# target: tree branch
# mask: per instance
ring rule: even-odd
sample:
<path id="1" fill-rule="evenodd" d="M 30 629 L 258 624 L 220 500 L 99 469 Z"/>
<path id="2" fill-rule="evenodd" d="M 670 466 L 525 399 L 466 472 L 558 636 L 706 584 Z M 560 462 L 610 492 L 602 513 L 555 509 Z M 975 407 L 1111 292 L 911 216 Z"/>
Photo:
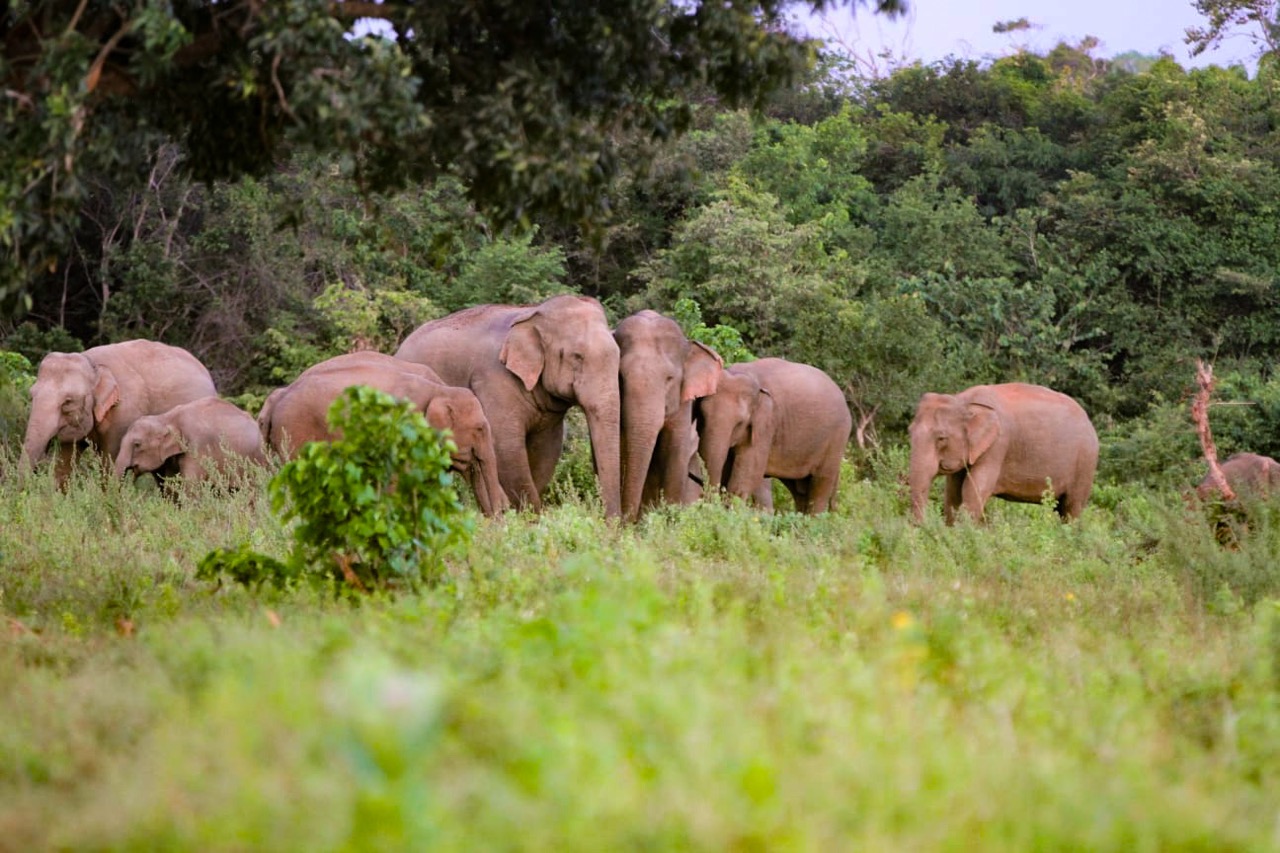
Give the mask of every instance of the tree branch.
<path id="1" fill-rule="evenodd" d="M 1213 376 L 1212 367 L 1197 359 L 1196 380 L 1199 388 L 1191 404 L 1191 415 L 1197 431 L 1209 471 L 1208 475 L 1213 487 L 1219 491 L 1226 502 L 1235 500 L 1236 496 L 1226 479 L 1218 462 L 1216 446 L 1213 441 L 1208 420 L 1208 410 L 1213 388 Z"/>

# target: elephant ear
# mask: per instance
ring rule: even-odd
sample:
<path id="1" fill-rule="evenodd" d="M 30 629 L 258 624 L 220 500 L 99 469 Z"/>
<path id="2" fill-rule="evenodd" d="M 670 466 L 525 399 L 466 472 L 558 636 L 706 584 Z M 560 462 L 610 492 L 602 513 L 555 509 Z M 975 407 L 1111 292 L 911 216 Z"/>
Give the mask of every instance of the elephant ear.
<path id="1" fill-rule="evenodd" d="M 164 431 L 160 438 L 160 454 L 163 459 L 169 459 L 185 452 L 184 442 L 181 434 L 176 426 L 170 425 Z"/>
<path id="2" fill-rule="evenodd" d="M 544 364 L 544 348 L 540 333 L 533 322 L 536 312 L 530 312 L 514 323 L 504 342 L 500 355 L 500 361 L 520 379 L 528 391 L 532 391 L 541 376 Z"/>
<path id="3" fill-rule="evenodd" d="M 110 411 L 119 401 L 119 387 L 113 372 L 105 366 L 98 366 L 96 370 L 96 382 L 94 392 L 94 404 L 93 413 L 95 422 L 102 423 Z"/>
<path id="4" fill-rule="evenodd" d="M 454 414 L 452 406 L 446 397 L 438 396 L 431 400 L 426 407 L 424 414 L 428 422 L 437 429 L 452 429 L 454 422 Z"/>
<path id="5" fill-rule="evenodd" d="M 774 414 L 775 401 L 772 395 L 767 389 L 761 388 L 752 407 L 751 418 L 748 431 L 748 439 L 752 445 L 759 443 L 771 444 L 776 421 Z"/>
<path id="6" fill-rule="evenodd" d="M 998 417 L 994 409 L 983 404 L 971 403 L 966 406 L 966 436 L 968 440 L 968 453 L 967 464 L 972 465 L 985 453 L 990 449 L 1000 434 L 1000 426 Z"/>
<path id="7" fill-rule="evenodd" d="M 691 347 L 683 366 L 683 379 L 681 393 L 681 403 L 715 394 L 723 368 L 723 360 L 715 351 L 698 342 L 691 342 Z"/>

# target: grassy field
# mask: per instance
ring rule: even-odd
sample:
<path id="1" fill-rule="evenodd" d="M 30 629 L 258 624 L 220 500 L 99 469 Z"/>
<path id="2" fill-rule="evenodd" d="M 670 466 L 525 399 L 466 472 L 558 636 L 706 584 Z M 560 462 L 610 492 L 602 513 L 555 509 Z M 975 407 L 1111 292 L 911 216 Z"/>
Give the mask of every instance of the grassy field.
<path id="1" fill-rule="evenodd" d="M 1280 599 L 1280 513 L 1260 507 L 1232 550 L 1173 495 L 1101 487 L 1082 522 L 1064 527 L 1046 507 L 995 504 L 988 527 L 907 524 L 906 494 L 892 469 L 865 479 L 848 469 L 835 514 L 814 519 L 706 504 L 656 513 L 632 528 L 606 524 L 595 508 L 572 500 L 541 515 L 482 522 L 467 558 L 452 561 L 447 582 L 422 593 L 345 602 L 313 589 L 256 592 L 194 579 L 196 562 L 210 549 L 249 541 L 262 552 L 283 554 L 287 538 L 256 488 L 226 498 L 205 492 L 176 504 L 151 491 L 80 475 L 63 494 L 45 476 L 24 478 L 0 463 L 0 849 L 873 849 L 1255 850 L 1280 848 Z"/>

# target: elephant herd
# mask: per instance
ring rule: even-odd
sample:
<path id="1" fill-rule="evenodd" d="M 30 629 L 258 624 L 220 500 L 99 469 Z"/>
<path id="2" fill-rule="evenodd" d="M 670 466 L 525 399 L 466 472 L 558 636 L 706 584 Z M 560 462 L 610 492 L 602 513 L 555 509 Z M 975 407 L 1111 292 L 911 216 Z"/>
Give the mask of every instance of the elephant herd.
<path id="1" fill-rule="evenodd" d="M 113 463 L 117 474 L 161 472 L 199 480 L 211 469 L 229 470 L 244 459 L 264 464 L 270 456 L 288 459 L 306 442 L 333 438 L 325 416 L 334 400 L 348 387 L 364 384 L 411 402 L 434 427 L 450 430 L 456 447 L 452 467 L 468 480 L 481 511 L 492 516 L 510 507 L 539 509 L 563 447 L 566 412 L 575 405 L 585 412 L 595 470 L 606 515 L 636 519 L 644 508 L 664 501 L 689 502 L 702 494 L 695 455 L 700 454 L 712 484 L 769 506 L 768 477 L 777 477 L 791 490 L 801 511 L 820 512 L 829 508 L 852 423 L 839 386 L 818 369 L 774 358 L 726 368 L 715 351 L 687 339 L 673 319 L 643 310 L 610 329 L 600 302 L 586 297 L 558 296 L 534 306 L 482 305 L 419 326 L 394 353 L 356 352 L 322 361 L 268 396 L 257 419 L 219 397 L 208 370 L 187 350 L 142 339 L 92 348 L 82 353 L 50 353 L 39 366 L 23 450 L 24 461 L 34 466 L 48 456 L 52 444 L 62 479 L 78 446 L 89 444 Z"/>
<path id="2" fill-rule="evenodd" d="M 306 442 L 333 438 L 325 416 L 333 401 L 349 386 L 366 385 L 410 401 L 435 428 L 450 429 L 457 448 L 452 467 L 469 482 L 481 511 L 491 516 L 512 507 L 539 509 L 564 445 L 564 417 L 573 405 L 584 410 L 605 515 L 633 519 L 659 502 L 688 503 L 701 496 L 704 486 L 772 507 L 770 477 L 787 487 L 800 512 L 821 513 L 831 507 L 853 422 L 841 389 L 823 370 L 774 357 L 726 367 L 714 351 L 687 338 L 675 321 L 651 310 L 640 311 L 610 329 L 600 302 L 582 296 L 558 296 L 534 306 L 481 305 L 424 324 L 407 337 L 394 355 L 360 351 L 322 361 L 268 396 L 257 419 L 219 397 L 207 368 L 182 348 L 139 339 L 76 353 L 49 353 L 39 366 L 22 455 L 29 465 L 42 461 L 53 443 L 61 479 L 78 445 L 88 443 L 113 462 L 117 474 L 163 472 L 199 480 L 211 469 L 292 456 Z M 1089 497 L 1098 461 L 1098 438 L 1086 412 L 1070 397 L 1039 385 L 1012 383 L 972 387 L 956 395 L 925 393 L 910 427 L 909 485 L 913 517 L 923 519 L 932 480 L 945 476 L 944 515 L 950 524 L 960 508 L 981 519 L 989 497 L 1039 503 L 1049 489 L 1064 520 L 1080 516 Z M 1223 464 L 1230 480 L 1280 484 L 1280 464 L 1247 454 Z"/>

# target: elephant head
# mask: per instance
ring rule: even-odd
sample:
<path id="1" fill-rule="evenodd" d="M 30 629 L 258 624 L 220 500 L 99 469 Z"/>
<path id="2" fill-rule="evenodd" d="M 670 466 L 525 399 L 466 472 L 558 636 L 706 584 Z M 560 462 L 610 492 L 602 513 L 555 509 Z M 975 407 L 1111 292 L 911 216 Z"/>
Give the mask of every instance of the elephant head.
<path id="1" fill-rule="evenodd" d="M 24 442 L 24 457 L 33 465 L 42 461 L 45 456 L 49 442 L 55 438 L 64 443 L 73 443 L 88 438 L 96 426 L 106 418 L 119 399 L 119 387 L 115 376 L 109 368 L 95 364 L 82 354 L 64 353 L 50 353 L 41 362 L 36 380 L 31 389 L 32 405 Z"/>
<path id="2" fill-rule="evenodd" d="M 706 467 L 706 485 L 711 488 L 727 487 L 734 493 L 747 495 L 754 491 L 757 477 L 763 479 L 774 425 L 774 398 L 753 375 L 734 372 L 731 367 L 723 372 L 716 392 L 700 401 L 698 417 L 699 451 Z"/>
<path id="3" fill-rule="evenodd" d="M 623 509 L 633 519 L 639 512 L 646 482 L 661 440 L 664 446 L 657 461 L 662 491 L 668 500 L 683 500 L 690 456 L 696 449 L 692 427 L 692 401 L 715 393 L 724 366 L 719 354 L 699 343 L 689 341 L 675 321 L 647 309 L 621 321 L 613 334 L 620 351 L 620 374 L 623 488 L 622 495 Z"/>
<path id="4" fill-rule="evenodd" d="M 487 517 L 510 509 L 510 503 L 499 482 L 497 462 L 490 425 L 477 398 L 469 392 L 459 390 L 459 394 L 437 396 L 425 407 L 424 416 L 436 429 L 449 429 L 457 451 L 453 457 L 453 469 L 468 478 L 481 510 Z"/>
<path id="5" fill-rule="evenodd" d="M 499 359 L 535 398 L 537 405 L 562 410 L 575 403 L 585 411 L 596 471 L 606 515 L 620 515 L 620 433 L 619 348 L 610 331 L 602 308 L 597 301 L 585 297 L 559 296 L 524 311 L 513 322 L 501 348 Z M 537 399 L 539 386 L 552 400 Z"/>
<path id="6" fill-rule="evenodd" d="M 926 393 L 922 397 L 909 431 L 911 447 L 909 481 L 913 513 L 917 519 L 922 519 L 932 481 L 938 474 L 953 474 L 971 467 L 990 449 L 1000 435 L 1000 420 L 993 405 L 972 400 L 963 400 L 953 395 Z"/>
<path id="7" fill-rule="evenodd" d="M 184 452 L 181 434 L 176 427 L 158 416 L 144 416 L 135 421 L 126 433 L 117 456 L 115 470 L 117 476 L 123 476 L 131 470 L 145 473 L 159 470 L 170 459 Z"/>

